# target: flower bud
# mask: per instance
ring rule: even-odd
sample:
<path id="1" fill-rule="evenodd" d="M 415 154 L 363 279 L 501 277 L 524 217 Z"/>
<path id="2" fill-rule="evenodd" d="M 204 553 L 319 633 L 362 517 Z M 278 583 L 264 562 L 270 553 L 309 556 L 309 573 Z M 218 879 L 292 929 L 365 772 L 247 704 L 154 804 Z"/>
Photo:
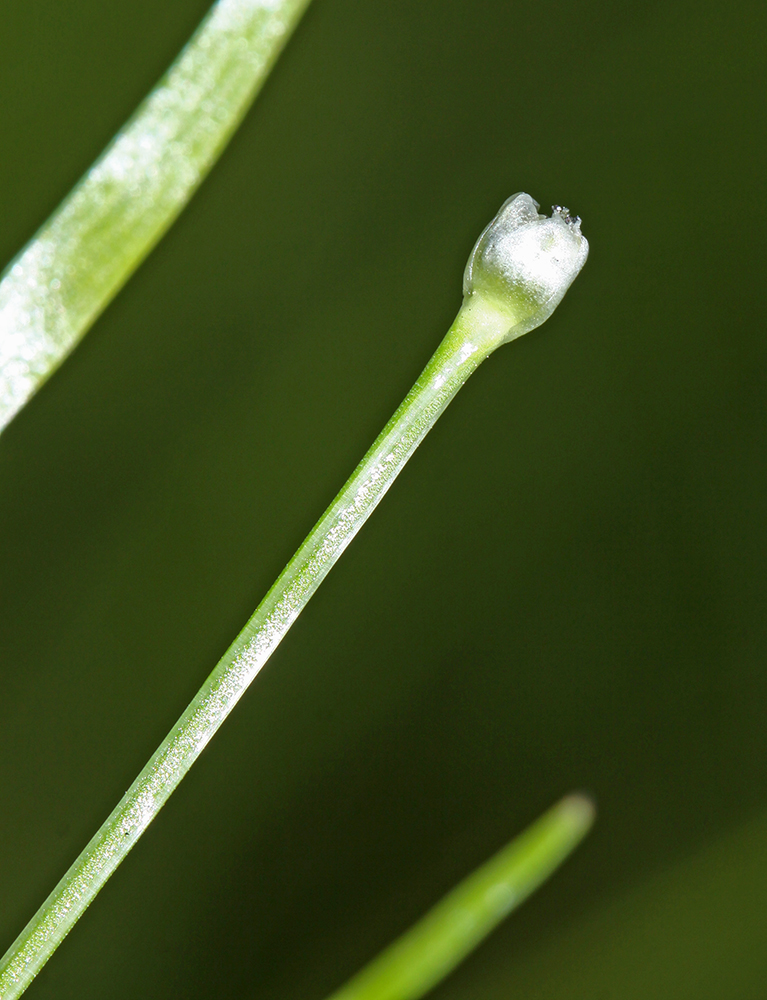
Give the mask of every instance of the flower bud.
<path id="1" fill-rule="evenodd" d="M 485 303 L 509 318 L 509 328 L 504 340 L 511 340 L 537 327 L 551 315 L 585 262 L 588 254 L 588 243 L 580 230 L 581 219 L 570 216 L 566 208 L 554 205 L 551 218 L 538 213 L 539 205 L 527 193 L 518 193 L 507 200 L 479 238 L 468 261 L 464 276 L 464 294 L 467 300 L 474 296 L 481 297 Z"/>

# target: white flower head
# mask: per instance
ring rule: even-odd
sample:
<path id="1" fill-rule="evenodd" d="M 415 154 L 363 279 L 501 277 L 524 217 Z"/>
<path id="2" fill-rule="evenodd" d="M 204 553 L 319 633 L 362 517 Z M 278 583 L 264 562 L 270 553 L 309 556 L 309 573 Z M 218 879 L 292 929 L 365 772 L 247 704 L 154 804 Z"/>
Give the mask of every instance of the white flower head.
<path id="1" fill-rule="evenodd" d="M 550 316 L 581 269 L 588 255 L 588 242 L 580 231 L 581 218 L 571 216 L 566 208 L 554 205 L 551 218 L 538 213 L 539 204 L 527 193 L 518 193 L 507 200 L 479 238 L 468 261 L 464 277 L 464 295 L 468 298 L 477 294 L 488 300 L 495 308 L 509 316 L 510 327 L 507 339 L 512 339 L 537 327 Z"/>

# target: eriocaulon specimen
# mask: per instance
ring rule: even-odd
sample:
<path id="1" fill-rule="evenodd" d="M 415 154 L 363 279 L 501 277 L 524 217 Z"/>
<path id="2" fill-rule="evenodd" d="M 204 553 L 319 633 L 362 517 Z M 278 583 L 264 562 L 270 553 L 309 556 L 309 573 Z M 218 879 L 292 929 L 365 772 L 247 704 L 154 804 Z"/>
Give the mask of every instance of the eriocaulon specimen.
<path id="1" fill-rule="evenodd" d="M 549 217 L 539 214 L 537 202 L 522 192 L 509 199 L 475 244 L 465 272 L 463 302 L 455 321 L 402 404 L 302 545 L 140 775 L 0 963 L 0 997 L 9 1000 L 21 994 L 148 826 L 270 656 L 338 558 L 383 497 L 407 461 L 468 377 L 498 347 L 537 327 L 548 318 L 587 259 L 588 244 L 580 231 L 580 221 L 558 206 Z"/>

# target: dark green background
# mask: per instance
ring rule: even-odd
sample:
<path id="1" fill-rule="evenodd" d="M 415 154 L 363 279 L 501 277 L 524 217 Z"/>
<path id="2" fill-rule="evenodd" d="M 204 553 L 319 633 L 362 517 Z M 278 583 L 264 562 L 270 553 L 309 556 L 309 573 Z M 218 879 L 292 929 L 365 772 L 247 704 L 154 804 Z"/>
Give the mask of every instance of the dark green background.
<path id="1" fill-rule="evenodd" d="M 575 859 L 435 993 L 435 998 L 762 998 L 767 967 L 767 650 L 766 579 L 765 113 L 767 10 L 762 2 L 501 2 L 497 0 L 315 0 L 255 108 L 190 207 L 76 352 L 0 439 L 0 952 L 7 946 L 139 770 L 414 379 L 459 307 L 461 273 L 472 243 L 506 196 L 520 189 L 580 213 L 593 251 L 584 271 L 548 325 L 499 352 L 471 380 L 169 804 L 30 991 L 30 998 L 322 998 L 463 875 L 564 792 L 586 786 L 599 798 L 599 825 Z M 0 259 L 7 262 L 74 183 L 177 52 L 207 8 L 205 1 L 6 0 L 0 12 Z"/>

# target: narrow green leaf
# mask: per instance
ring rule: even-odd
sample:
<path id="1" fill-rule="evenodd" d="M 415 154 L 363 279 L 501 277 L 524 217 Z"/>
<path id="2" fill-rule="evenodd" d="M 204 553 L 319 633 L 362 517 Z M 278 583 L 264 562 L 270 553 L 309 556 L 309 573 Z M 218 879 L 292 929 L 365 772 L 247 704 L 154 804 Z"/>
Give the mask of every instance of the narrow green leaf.
<path id="1" fill-rule="evenodd" d="M 0 431 L 60 364 L 176 218 L 220 154 L 263 83 L 309 0 L 219 0 L 171 68 L 98 160 L 29 243 L 7 268 L 0 281 Z"/>
<path id="2" fill-rule="evenodd" d="M 595 809 L 590 800 L 580 795 L 572 795 L 565 798 L 483 865 L 460 883 L 409 930 L 327 1000 L 417 1000 L 447 975 L 510 913 L 520 905 L 571 853 L 592 826 Z"/>

